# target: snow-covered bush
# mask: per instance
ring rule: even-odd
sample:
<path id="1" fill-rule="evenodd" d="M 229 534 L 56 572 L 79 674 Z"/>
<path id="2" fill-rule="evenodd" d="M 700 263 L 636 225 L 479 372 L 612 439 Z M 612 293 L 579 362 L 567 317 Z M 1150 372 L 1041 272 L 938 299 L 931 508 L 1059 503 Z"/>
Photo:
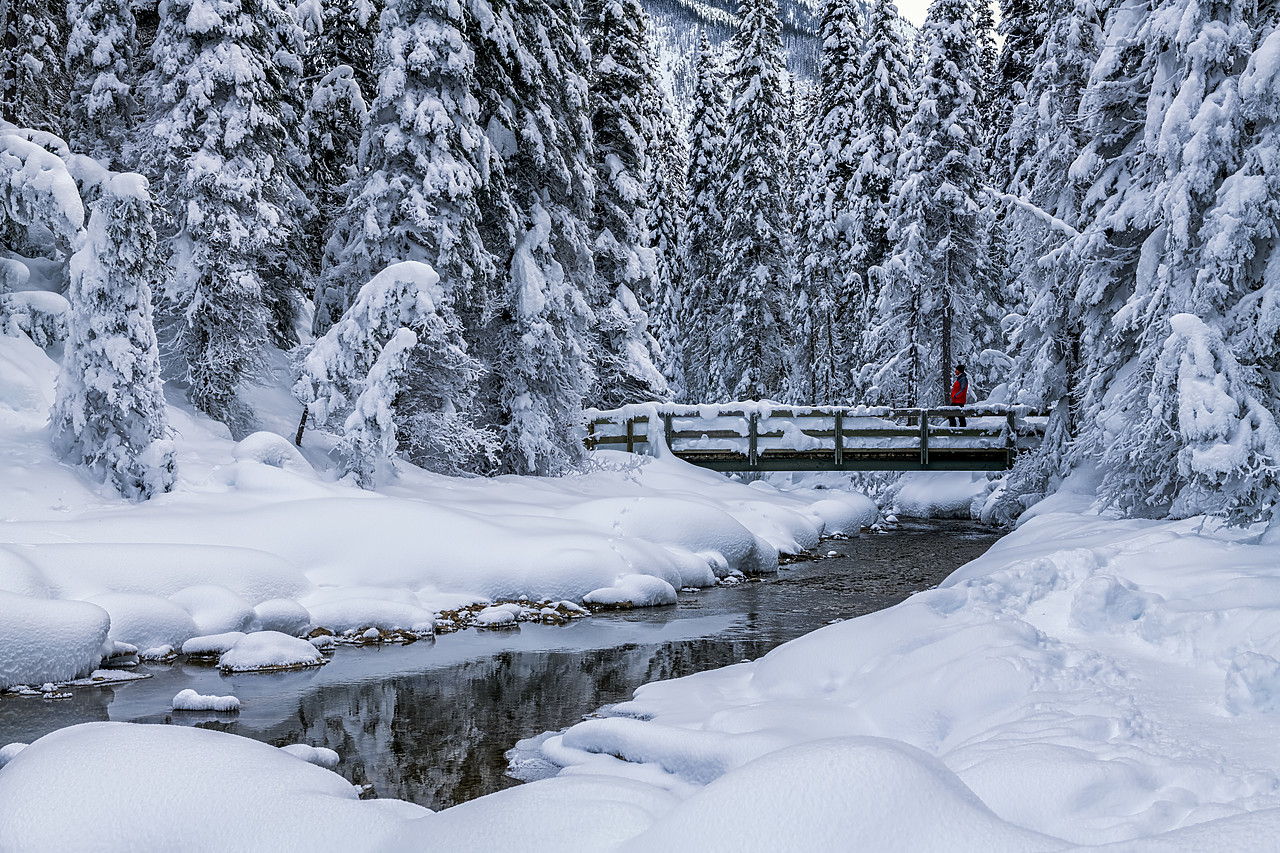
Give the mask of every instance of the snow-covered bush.
<path id="1" fill-rule="evenodd" d="M 488 448 L 486 435 L 470 426 L 465 414 L 480 372 L 480 364 L 467 353 L 459 323 L 448 304 L 437 273 L 425 263 L 407 261 L 389 266 L 361 288 L 351 308 L 303 355 L 300 377 L 294 388 L 295 395 L 306 407 L 306 416 L 319 427 L 341 419 L 346 463 L 363 486 L 373 486 L 378 472 L 398 449 L 397 432 L 408 420 L 415 424 L 413 445 L 422 461 L 439 470 L 452 471 L 462 468 L 477 447 Z"/>
<path id="2" fill-rule="evenodd" d="M 68 460 L 86 465 L 108 480 L 126 497 L 140 500 L 171 489 L 175 478 L 175 453 L 167 428 L 156 337 L 152 323 L 151 288 L 156 252 L 151 200 L 145 179 L 141 175 L 118 174 L 103 187 L 104 194 L 94 208 L 83 245 L 71 259 L 71 313 L 68 342 L 51 419 L 54 425 L 54 447 Z"/>
<path id="3" fill-rule="evenodd" d="M 68 254 L 75 245 L 84 223 L 84 207 L 75 183 L 63 160 L 35 140 L 41 136 L 50 136 L 0 122 L 0 225 L 6 225 L 5 220 L 28 229 L 42 228 L 48 231 L 59 250 Z M 51 141 L 61 143 L 55 136 Z"/>
<path id="4" fill-rule="evenodd" d="M 70 309 L 67 300 L 59 294 L 43 291 L 24 291 L 20 292 L 0 294 L 0 331 L 7 335 L 27 334 L 37 346 L 44 348 L 67 339 Z"/>

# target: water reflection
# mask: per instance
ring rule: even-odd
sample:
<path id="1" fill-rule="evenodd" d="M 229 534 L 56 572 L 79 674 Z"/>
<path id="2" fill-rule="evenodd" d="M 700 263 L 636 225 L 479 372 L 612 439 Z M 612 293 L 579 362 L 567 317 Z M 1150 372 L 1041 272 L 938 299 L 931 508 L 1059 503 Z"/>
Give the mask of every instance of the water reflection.
<path id="1" fill-rule="evenodd" d="M 337 770 L 356 785 L 368 785 L 376 796 L 406 799 L 437 810 L 518 783 L 506 776 L 505 753 L 517 740 L 571 725 L 602 706 L 627 699 L 638 685 L 760 657 L 774 647 L 832 621 L 880 609 L 938 582 L 958 566 L 986 550 L 996 535 L 963 523 L 931 523 L 886 535 L 823 543 L 822 551 L 838 551 L 839 558 L 796 564 L 764 582 L 683 594 L 678 606 L 597 616 L 562 627 L 526 625 L 515 631 L 468 631 L 404 647 L 340 648 L 328 666 L 299 673 L 222 675 L 214 668 L 185 664 L 139 667 L 153 678 L 112 688 L 84 688 L 65 701 L 23 697 L 0 697 L 0 744 L 33 739 L 65 725 L 105 719 L 201 726 L 248 736 L 277 746 L 301 742 L 335 749 L 343 760 Z M 182 689 L 239 696 L 243 704 L 239 715 L 176 713 L 168 709 L 173 696 Z"/>

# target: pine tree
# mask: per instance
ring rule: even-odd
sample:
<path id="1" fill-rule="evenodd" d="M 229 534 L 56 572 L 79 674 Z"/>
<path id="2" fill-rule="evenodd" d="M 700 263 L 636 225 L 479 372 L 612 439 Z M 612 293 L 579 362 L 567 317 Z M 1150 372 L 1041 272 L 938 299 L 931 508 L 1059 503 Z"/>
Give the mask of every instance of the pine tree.
<path id="1" fill-rule="evenodd" d="M 1255 271 L 1260 237 L 1274 238 L 1274 224 L 1256 225 L 1260 216 L 1274 216 L 1274 204 L 1243 188 L 1258 182 L 1258 161 L 1274 157 L 1273 135 L 1262 151 L 1253 145 L 1260 126 L 1270 125 L 1276 118 L 1271 44 L 1254 53 L 1255 8 L 1251 3 L 1228 3 L 1207 7 L 1181 0 L 1167 0 L 1145 15 L 1132 15 L 1142 54 L 1128 58 L 1122 75 L 1140 80 L 1144 99 L 1136 105 L 1145 120 L 1128 156 L 1133 178 L 1119 193 L 1121 206 L 1105 206 L 1086 234 L 1096 248 L 1104 236 L 1139 234 L 1144 238 L 1117 263 L 1094 262 L 1086 269 L 1080 290 L 1096 313 L 1100 293 L 1112 294 L 1107 355 L 1087 352 L 1092 363 L 1103 366 L 1091 387 L 1084 429 L 1085 441 L 1102 452 L 1104 476 L 1099 495 L 1133 515 L 1221 512 L 1245 523 L 1267 515 L 1277 493 L 1277 455 L 1280 449 L 1267 379 L 1278 346 L 1247 331 L 1245 348 L 1221 334 L 1228 315 L 1243 303 L 1248 316 L 1265 321 L 1269 312 L 1253 313 L 1266 279 Z M 1107 271 L 1132 264 L 1132 285 L 1120 310 Z M 1242 95 L 1251 90 L 1262 98 L 1247 110 Z M 1107 40 L 1123 34 L 1120 14 Z M 1116 78 L 1095 72 L 1095 83 L 1105 84 Z M 1110 72 L 1109 57 L 1105 50 L 1098 68 Z M 1118 354 L 1129 359 L 1107 375 Z M 1153 436 L 1169 437 L 1165 444 L 1153 444 Z M 1239 68 L 1254 72 L 1242 80 Z"/>
<path id="2" fill-rule="evenodd" d="M 315 83 L 303 119 L 310 169 L 306 183 L 315 205 L 315 215 L 307 226 L 308 255 L 323 258 L 323 248 L 340 218 L 347 200 L 347 193 L 358 174 L 361 139 L 368 121 L 368 109 L 353 70 L 340 64 Z M 314 297 L 313 332 L 322 333 L 337 320 L 350 300 L 345 281 L 335 277 L 327 280 L 321 275 L 318 279 Z"/>
<path id="3" fill-rule="evenodd" d="M 478 353 L 489 368 L 479 393 L 484 422 L 497 429 L 502 447 L 502 471 L 555 475 L 576 466 L 582 458 L 581 411 L 593 379 L 587 294 L 594 280 L 588 225 L 595 191 L 586 80 L 589 53 L 578 26 L 580 7 L 574 0 L 512 0 L 477 8 L 477 91 L 481 125 L 497 151 L 481 193 L 481 238 L 494 256 L 509 259 L 474 303 L 463 305 Z"/>
<path id="4" fill-rule="evenodd" d="M 71 259 L 70 328 L 51 416 L 54 446 L 66 460 L 89 467 L 130 499 L 141 500 L 172 489 L 175 478 L 175 456 L 167 425 L 156 337 L 152 323 L 151 284 L 155 274 L 156 237 L 152 225 L 152 204 L 145 180 L 140 175 L 117 174 L 105 185 L 93 211 L 83 245 Z"/>
<path id="5" fill-rule="evenodd" d="M 473 91 L 474 66 L 462 10 L 454 3 L 431 0 L 390 0 L 384 11 L 377 47 L 380 68 L 378 96 L 370 108 L 369 122 L 361 144 L 360 177 L 330 240 L 317 309 L 317 331 L 327 328 L 324 316 L 342 312 L 365 282 L 391 264 L 405 260 L 426 263 L 436 270 L 451 293 L 464 294 L 474 289 L 477 276 L 491 276 L 494 262 L 480 239 L 477 194 L 489 153 L 487 141 L 478 125 L 478 107 Z"/>
<path id="6" fill-rule="evenodd" d="M 724 209 L 722 200 L 727 189 L 725 166 L 728 105 L 718 56 L 702 32 L 688 134 L 690 152 L 686 186 L 688 205 L 686 240 L 682 250 L 683 262 L 684 306 L 675 335 L 680 340 L 686 402 L 707 402 L 711 400 L 712 340 L 722 337 L 719 310 L 723 304 L 717 282 L 717 274 L 721 266 L 720 241 L 723 233 Z"/>
<path id="7" fill-rule="evenodd" d="M 713 370 L 713 394 L 758 400 L 779 391 L 784 376 L 783 329 L 789 286 L 790 231 L 787 202 L 790 191 L 786 166 L 789 98 L 779 36 L 780 26 L 776 0 L 745 0 L 740 7 L 740 27 L 734 37 L 729 86 L 731 94 L 726 151 L 728 183 L 723 202 L 726 210 L 717 291 L 725 298 L 719 322 L 722 337 L 712 343 L 716 360 Z"/>
<path id="8" fill-rule="evenodd" d="M 8 0 L 0 6 L 0 95 L 0 119 L 22 127 L 63 135 L 62 108 L 66 102 L 69 88 L 64 62 L 67 34 L 66 6 L 58 0 Z"/>
<path id="9" fill-rule="evenodd" d="M 658 286 L 655 304 L 650 311 L 651 324 L 662 358 L 661 367 L 672 397 L 681 398 L 685 393 L 683 338 L 681 331 L 685 306 L 685 291 L 682 257 L 687 199 L 686 179 L 689 159 L 687 143 L 675 111 L 672 93 L 660 84 L 652 108 L 651 123 L 654 129 L 648 184 L 650 203 L 649 229 L 653 245 Z"/>
<path id="10" fill-rule="evenodd" d="M 886 276 L 869 342 L 873 358 L 868 377 L 879 400 L 920 405 L 948 403 L 953 364 L 981 354 L 999 333 L 996 323 L 1003 298 L 990 284 L 985 267 L 987 225 L 979 202 L 985 167 L 977 145 L 980 133 L 972 83 L 978 69 L 971 4 L 966 0 L 937 0 L 931 8 L 920 37 L 924 60 L 915 96 L 916 112 L 904 132 L 890 234 L 896 250 L 881 274 Z M 986 377 L 978 375 L 979 388 Z"/>
<path id="11" fill-rule="evenodd" d="M 474 427 L 468 413 L 482 367 L 466 350 L 461 323 L 450 308 L 448 294 L 437 273 L 424 263 L 409 261 L 390 265 L 361 287 L 350 309 L 304 354 L 294 394 L 306 406 L 306 419 L 321 429 L 334 422 L 343 423 L 343 450 L 347 468 L 366 489 L 390 476 L 389 462 L 401 445 L 400 432 L 407 423 L 415 423 L 404 450 L 412 460 L 444 473 L 459 473 L 490 451 L 491 435 Z M 430 360 L 416 357 L 430 352 Z"/>
<path id="12" fill-rule="evenodd" d="M 857 68 L 855 115 L 858 119 L 857 135 L 850 156 L 857 166 L 847 191 L 851 204 L 847 228 L 851 245 L 848 269 L 853 290 L 844 306 L 849 365 L 859 374 L 851 377 L 855 394 L 861 394 L 860 373 L 870 358 L 864 343 L 879 296 L 879 278 L 871 272 L 887 262 L 894 248 L 888 236 L 896 167 L 901 147 L 900 137 L 912 113 L 910 61 L 899 30 L 897 7 L 889 0 L 877 0 L 869 15 L 865 48 Z"/>
<path id="13" fill-rule="evenodd" d="M 588 83 L 595 154 L 596 186 L 592 224 L 596 277 L 592 301 L 600 337 L 593 402 L 606 409 L 665 396 L 665 381 L 657 367 L 657 344 L 648 328 L 649 313 L 657 303 L 656 259 L 650 241 L 648 185 L 650 139 L 654 137 L 649 106 L 658 98 L 658 84 L 647 46 L 647 17 L 637 0 L 586 0 L 583 11 L 584 28 L 590 43 L 593 67 Z"/>
<path id="14" fill-rule="evenodd" d="M 114 166 L 122 162 L 125 140 L 132 130 L 136 105 L 132 87 L 136 26 L 132 8 L 128 0 L 69 0 L 67 12 L 70 25 L 65 62 L 70 82 L 70 95 L 66 108 L 67 139 L 72 149 Z"/>
<path id="15" fill-rule="evenodd" d="M 830 405 L 847 397 L 849 386 L 849 310 L 855 303 L 854 257 L 849 226 L 852 209 L 862 200 L 855 194 L 854 177 L 859 165 L 856 148 L 860 136 L 857 109 L 859 74 L 858 62 L 864 40 L 859 13 L 853 0 L 830 0 L 824 8 L 820 36 L 822 44 L 812 133 L 806 135 L 807 183 L 798 202 L 801 220 L 801 262 L 795 288 L 797 298 L 790 325 L 796 338 L 792 361 L 795 367 L 791 396 L 803 403 Z"/>
<path id="16" fill-rule="evenodd" d="M 140 157 L 153 171 L 156 189 L 169 214 L 174 232 L 168 239 L 171 282 L 167 298 L 175 325 L 175 342 L 184 364 L 192 400 L 202 411 L 240 431 L 248 428 L 248 414 L 237 401 L 237 387 L 259 375 L 272 330 L 272 311 L 287 302 L 289 294 L 264 285 L 264 270 L 270 275 L 297 229 L 292 214 L 297 195 L 284 168 L 292 152 L 289 131 L 278 108 L 288 75 L 296 71 L 296 59 L 282 50 L 282 33 L 296 26 L 273 0 L 237 0 L 214 7 L 191 0 L 163 0 L 160 9 L 160 27 L 153 48 L 154 69 L 146 76 L 152 133 Z"/>
<path id="17" fill-rule="evenodd" d="M 995 66 L 991 85 L 992 103 L 989 111 L 990 131 L 989 137 L 993 142 L 991 158 L 993 186 L 1018 194 L 1020 188 L 1011 183 L 1012 176 L 1034 157 L 1034 140 L 1022 137 L 1012 138 L 1011 133 L 1015 110 L 1022 106 L 1033 107 L 1036 101 L 1029 93 L 1028 88 L 1035 70 L 1056 59 L 1055 55 L 1038 53 L 1051 27 L 1061 28 L 1064 16 L 1070 17 L 1074 12 L 1074 3 L 1054 2 L 1048 5 L 1030 0 L 1001 0 L 1001 18 L 999 29 L 1003 42 Z M 1091 61 L 1086 67 L 1054 69 L 1054 73 L 1088 74 L 1092 67 Z M 1057 43 L 1064 44 L 1068 36 L 1061 34 Z"/>

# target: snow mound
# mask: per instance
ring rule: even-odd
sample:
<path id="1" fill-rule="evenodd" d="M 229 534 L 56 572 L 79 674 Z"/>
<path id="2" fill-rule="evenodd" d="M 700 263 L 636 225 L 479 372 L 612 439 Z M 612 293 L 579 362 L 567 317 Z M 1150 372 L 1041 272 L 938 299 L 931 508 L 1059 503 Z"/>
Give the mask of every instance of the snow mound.
<path id="1" fill-rule="evenodd" d="M 101 722 L 60 729 L 32 743 L 0 771 L 0 850 L 93 850 L 102 853 L 130 853 L 137 850 L 204 849 L 295 851 L 375 849 L 409 817 L 430 817 L 430 811 L 399 801 L 360 801 L 353 786 L 337 774 L 301 761 L 271 746 L 235 736 L 192 727 Z M 121 806 L 121 793 L 127 791 L 147 802 L 146 814 Z"/>
<path id="2" fill-rule="evenodd" d="M 620 849 L 634 851 L 775 850 L 849 850 L 957 853 L 964 851 L 1040 851 L 1062 847 L 1060 842 L 1012 825 L 1000 819 L 942 763 L 922 751 L 897 742 L 875 738 L 848 738 L 817 741 L 775 752 L 728 773 L 682 803 L 670 815 Z M 743 807 L 758 798 L 761 791 L 769 791 L 769 808 Z"/>
<path id="3" fill-rule="evenodd" d="M 171 596 L 169 600 L 177 604 L 189 613 L 200 634 L 207 635 L 247 631 L 254 618 L 254 608 L 245 599 L 223 586 L 211 584 L 204 584 L 186 588 Z"/>
<path id="4" fill-rule="evenodd" d="M 14 742 L 0 747 L 0 768 L 2 768 L 12 760 L 24 749 L 29 745 L 27 743 Z"/>
<path id="5" fill-rule="evenodd" d="M 304 744 L 291 744 L 279 748 L 283 751 L 305 762 L 331 770 L 335 768 L 341 762 L 338 753 L 334 750 L 322 747 L 315 747 Z"/>
<path id="6" fill-rule="evenodd" d="M 517 619 L 522 613 L 522 608 L 513 604 L 503 604 L 486 607 L 476 614 L 474 624 L 478 627 L 492 628 L 510 626 L 515 624 Z"/>
<path id="7" fill-rule="evenodd" d="M 823 521 L 823 533 L 826 535 L 858 533 L 862 528 L 872 526 L 879 517 L 878 509 L 874 501 L 864 495 L 851 493 L 832 493 L 833 497 L 817 501 L 809 506 L 809 510 Z"/>
<path id="8" fill-rule="evenodd" d="M 172 703 L 172 709 L 176 711 L 198 711 L 239 712 L 241 701 L 235 696 L 202 695 L 191 689 L 184 689 L 174 696 Z"/>
<path id="9" fill-rule="evenodd" d="M 308 641 L 277 632 L 265 631 L 246 635 L 238 641 L 219 658 L 219 667 L 225 672 L 244 672 L 303 668 L 321 665 L 327 662 L 322 654 Z"/>
<path id="10" fill-rule="evenodd" d="M 238 462 L 255 462 L 314 479 L 317 475 L 314 469 L 297 448 L 285 438 L 271 432 L 257 432 L 248 436 L 235 445 L 232 451 L 233 458 Z"/>
<path id="11" fill-rule="evenodd" d="M 954 472 L 921 472 L 903 474 L 893 495 L 892 512 L 899 516 L 917 518 L 971 518 L 971 509 L 975 501 L 985 496 L 989 489 L 990 482 L 984 473 Z"/>
<path id="12" fill-rule="evenodd" d="M 189 639 L 201 633 L 188 612 L 170 600 L 155 595 L 115 592 L 93 596 L 89 601 L 105 610 L 110 616 L 110 639 L 146 650 L 167 646 L 178 649 Z"/>
<path id="13" fill-rule="evenodd" d="M 756 537 L 727 511 L 698 502 L 664 497 L 637 497 L 633 498 L 610 498 L 591 501 L 568 509 L 564 516 L 584 520 L 604 531 L 676 548 L 685 553 L 706 554 L 712 561 L 724 563 L 744 573 L 760 573 L 777 571 L 776 555 L 761 547 Z"/>
<path id="14" fill-rule="evenodd" d="M 28 560 L 13 550 L 0 546 L 0 590 L 27 596 L 42 598 L 49 598 L 48 585 L 39 570 Z M 0 387 L 0 397 L 4 390 Z"/>
<path id="15" fill-rule="evenodd" d="M 68 681 L 91 672 L 101 660 L 101 652 L 111 626 L 111 618 L 103 607 L 84 602 L 47 600 L 0 591 L 0 689 L 20 684 L 39 684 L 48 681 Z"/>
<path id="16" fill-rule="evenodd" d="M 311 615 L 306 608 L 291 599 L 282 598 L 268 600 L 257 605 L 253 610 L 253 619 L 250 631 L 275 631 L 296 636 L 303 634 L 312 624 Z"/>
<path id="17" fill-rule="evenodd" d="M 100 592 L 144 592 L 167 597 L 189 587 L 205 584 L 217 584 L 254 603 L 276 598 L 298 598 L 311 590 L 311 584 L 295 566 L 279 556 L 256 549 L 218 545 L 104 542 L 43 544 L 36 546 L 26 555 L 43 573 L 60 598 L 85 598 Z"/>
<path id="18" fill-rule="evenodd" d="M 223 633 L 194 637 L 183 643 L 180 650 L 184 655 L 202 657 L 219 657 L 233 647 L 238 642 L 246 636 L 244 632 L 235 631 Z"/>
<path id="19" fill-rule="evenodd" d="M 676 589 L 665 580 L 648 575 L 629 574 L 618 578 L 613 586 L 597 589 L 584 596 L 584 602 L 605 607 L 644 607 L 674 604 L 677 599 Z"/>
<path id="20" fill-rule="evenodd" d="M 418 606 L 400 601 L 364 597 L 353 597 L 334 601 L 318 603 L 312 602 L 309 606 L 310 622 L 339 634 L 371 628 L 388 631 L 403 630 L 418 633 L 431 633 L 434 629 L 434 614 Z"/>

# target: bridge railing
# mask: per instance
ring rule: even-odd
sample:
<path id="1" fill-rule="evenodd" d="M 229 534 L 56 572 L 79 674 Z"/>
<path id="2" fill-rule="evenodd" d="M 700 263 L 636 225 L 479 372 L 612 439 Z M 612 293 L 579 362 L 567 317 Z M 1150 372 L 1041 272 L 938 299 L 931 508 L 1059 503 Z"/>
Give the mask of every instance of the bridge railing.
<path id="1" fill-rule="evenodd" d="M 587 444 L 591 448 L 607 447 L 651 454 L 658 437 L 679 457 L 715 470 L 996 470 L 1009 467 L 1018 453 L 1038 443 L 1043 431 L 1044 415 L 1024 406 L 986 406 L 925 408 L 795 407 L 761 403 L 739 403 L 722 406 L 687 406 L 652 404 L 589 413 Z M 967 418 L 965 427 L 947 425 L 946 418 Z"/>

